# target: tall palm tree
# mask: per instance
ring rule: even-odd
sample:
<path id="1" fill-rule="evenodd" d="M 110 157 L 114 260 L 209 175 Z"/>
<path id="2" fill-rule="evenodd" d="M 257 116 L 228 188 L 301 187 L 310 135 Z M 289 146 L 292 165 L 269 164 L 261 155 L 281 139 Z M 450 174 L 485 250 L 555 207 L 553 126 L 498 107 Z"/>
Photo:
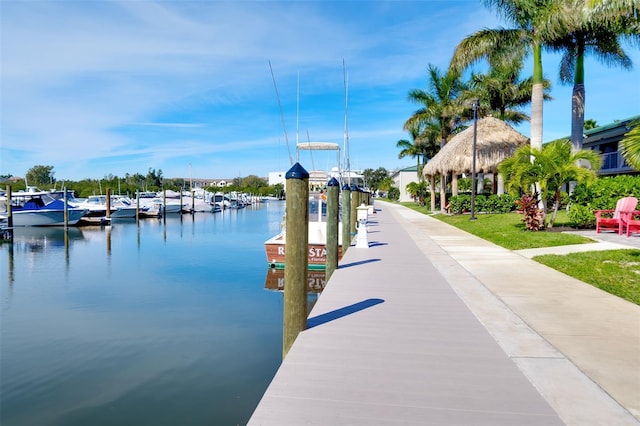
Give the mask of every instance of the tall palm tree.
<path id="1" fill-rule="evenodd" d="M 503 161 L 498 168 L 499 172 L 504 176 L 507 183 L 507 187 L 511 192 L 518 191 L 526 191 L 535 183 L 539 181 L 542 199 L 547 201 L 552 195 L 554 202 L 553 213 L 548 223 L 552 227 L 556 217 L 560 203 L 562 186 L 572 181 L 581 182 L 592 180 L 596 178 L 596 171 L 600 168 L 602 161 L 598 153 L 592 150 L 573 151 L 571 143 L 567 140 L 557 140 L 547 144 L 541 150 L 527 145 L 520 148 L 515 152 L 514 156 Z M 579 165 L 583 161 L 589 164 L 591 168 L 585 168 Z M 546 202 L 543 206 L 546 221 Z"/>
<path id="2" fill-rule="evenodd" d="M 549 41 L 555 39 L 566 32 L 565 28 L 566 24 L 561 18 L 568 9 L 568 5 L 558 0 L 482 0 L 486 6 L 493 9 L 513 26 L 513 28 L 483 29 L 465 38 L 456 48 L 451 63 L 451 67 L 460 72 L 483 58 L 495 63 L 504 60 L 510 61 L 516 58 L 521 58 L 530 53 L 533 57 L 533 82 L 531 98 L 531 146 L 538 149 L 542 148 L 543 130 L 543 112 L 544 84 L 542 64 L 542 49 L 548 45 Z"/>
<path id="3" fill-rule="evenodd" d="M 396 147 L 401 149 L 400 153 L 398 154 L 398 158 L 401 159 L 408 156 L 412 158 L 417 158 L 417 169 L 418 175 L 420 172 L 420 158 L 422 154 L 420 149 L 419 142 L 420 130 L 419 126 L 413 126 L 409 131 L 412 141 L 402 139 L 397 142 Z"/>
<path id="4" fill-rule="evenodd" d="M 607 2 L 607 10 L 600 13 L 594 13 L 593 9 L 585 6 L 584 1 L 573 1 L 574 11 L 566 16 L 567 20 L 566 34 L 551 41 L 550 48 L 555 51 L 563 53 L 560 65 L 560 80 L 564 83 L 573 82 L 571 125 L 571 140 L 574 150 L 582 150 L 585 106 L 584 62 L 585 56 L 589 55 L 608 65 L 618 65 L 626 69 L 631 69 L 632 61 L 624 51 L 621 44 L 621 39 L 628 39 L 640 42 L 640 33 L 629 34 L 630 21 L 637 18 L 637 13 L 633 19 L 633 5 L 624 6 L 624 2 L 618 2 L 618 8 L 612 8 L 610 4 L 615 2 Z"/>
<path id="5" fill-rule="evenodd" d="M 531 103 L 533 81 L 531 77 L 521 80 L 520 76 L 523 66 L 521 57 L 513 60 L 490 64 L 490 69 L 486 74 L 480 73 L 472 73 L 470 85 L 474 97 L 479 99 L 479 116 L 485 116 L 490 114 L 504 121 L 514 124 L 519 124 L 524 121 L 529 121 L 530 117 L 519 109 Z M 547 94 L 551 84 L 546 78 L 543 82 L 545 100 L 553 99 Z"/>
<path id="6" fill-rule="evenodd" d="M 428 90 L 414 89 L 409 92 L 408 100 L 421 106 L 404 124 L 404 129 L 409 130 L 416 126 L 428 132 L 430 138 L 437 132 L 441 148 L 445 145 L 451 136 L 462 129 L 462 123 L 471 117 L 471 110 L 468 99 L 463 96 L 468 93 L 468 85 L 462 81 L 458 72 L 450 69 L 444 72 L 430 63 L 428 69 L 429 80 L 428 85 Z M 440 203 L 443 210 L 446 203 L 446 176 L 441 175 L 441 194 Z M 431 185 L 435 184 L 433 179 Z"/>
<path id="7" fill-rule="evenodd" d="M 468 100 L 463 97 L 469 86 L 461 80 L 459 73 L 451 70 L 443 72 L 436 66 L 429 64 L 428 69 L 429 78 L 428 90 L 414 89 L 409 92 L 408 99 L 412 102 L 422 106 L 404 123 L 404 130 L 408 131 L 415 126 L 432 129 L 437 128 L 439 133 L 440 147 L 444 146 L 450 137 L 461 129 L 462 124 L 469 115 L 470 107 L 464 103 Z"/>

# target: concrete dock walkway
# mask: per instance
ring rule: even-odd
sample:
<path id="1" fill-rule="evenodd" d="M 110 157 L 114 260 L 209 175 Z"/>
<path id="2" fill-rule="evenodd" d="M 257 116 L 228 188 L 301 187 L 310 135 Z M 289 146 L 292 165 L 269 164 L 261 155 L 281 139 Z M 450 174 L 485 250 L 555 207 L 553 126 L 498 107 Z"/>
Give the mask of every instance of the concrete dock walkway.
<path id="1" fill-rule="evenodd" d="M 444 223 L 401 206 L 381 202 L 368 226 L 369 249 L 350 247 L 309 316 L 309 328 L 298 337 L 251 418 L 248 425 L 540 425 L 638 425 L 640 416 L 640 307 L 530 260 L 526 255 L 506 250 Z"/>

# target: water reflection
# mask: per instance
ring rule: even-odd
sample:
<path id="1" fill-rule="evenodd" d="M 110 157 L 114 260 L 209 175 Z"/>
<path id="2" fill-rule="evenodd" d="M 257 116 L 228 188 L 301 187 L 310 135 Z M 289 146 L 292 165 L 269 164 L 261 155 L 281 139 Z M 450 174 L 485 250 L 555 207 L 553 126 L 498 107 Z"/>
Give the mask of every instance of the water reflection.
<path id="1" fill-rule="evenodd" d="M 279 291 L 283 291 L 285 286 L 284 273 L 284 269 L 270 268 L 267 271 L 265 282 L 265 289 Z M 326 286 L 325 270 L 308 270 L 307 291 L 310 293 L 320 293 Z"/>
<path id="2" fill-rule="evenodd" d="M 0 245 L 0 269 L 8 271 L 0 286 L 2 309 L 0 335 L 2 342 L 0 362 L 2 395 L 0 424 L 13 426 L 51 424 L 59 426 L 132 424 L 141 425 L 172 425 L 245 424 L 281 362 L 282 320 L 282 297 L 275 292 L 264 292 L 264 242 L 278 225 L 284 208 L 265 206 L 259 209 L 200 215 L 182 219 L 179 215 L 162 220 L 114 221 L 110 227 L 70 228 L 66 234 L 63 228 L 25 228 L 17 230 L 13 244 Z"/>

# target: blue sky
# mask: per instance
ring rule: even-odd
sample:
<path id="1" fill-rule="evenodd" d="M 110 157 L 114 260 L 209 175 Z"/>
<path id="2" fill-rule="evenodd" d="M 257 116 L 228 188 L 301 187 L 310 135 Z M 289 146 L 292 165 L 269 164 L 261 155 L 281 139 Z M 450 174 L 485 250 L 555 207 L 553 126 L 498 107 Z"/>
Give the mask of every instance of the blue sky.
<path id="1" fill-rule="evenodd" d="M 348 79 L 348 127 L 351 167 L 359 169 L 384 167 L 390 170 L 415 165 L 413 158 L 398 159 L 397 140 L 409 138 L 401 126 L 417 107 L 407 101 L 407 93 L 413 88 L 426 88 L 428 63 L 446 69 L 457 42 L 483 27 L 496 27 L 502 23 L 478 1 L 198 1 L 2 1 L 0 13 L 1 49 L 0 134 L 1 174 L 24 176 L 33 165 L 52 165 L 57 180 L 99 179 L 109 174 L 146 173 L 151 168 L 162 170 L 164 177 L 228 178 L 253 174 L 264 177 L 271 171 L 286 171 L 290 166 L 288 151 L 295 158 L 295 139 L 344 143 L 344 62 Z M 632 71 L 605 67 L 589 59 L 586 64 L 586 117 L 603 124 L 640 114 L 640 51 L 628 48 L 635 66 Z M 555 99 L 544 106 L 544 141 L 570 134 L 571 87 L 558 83 L 558 58 L 546 53 L 543 58 L 545 76 L 554 82 L 551 94 Z M 335 155 L 300 156 L 300 163 L 308 170 L 334 167 Z M 273 67 L 289 142 L 287 146 L 269 62 Z M 516 128 L 528 137 L 529 123 Z"/>

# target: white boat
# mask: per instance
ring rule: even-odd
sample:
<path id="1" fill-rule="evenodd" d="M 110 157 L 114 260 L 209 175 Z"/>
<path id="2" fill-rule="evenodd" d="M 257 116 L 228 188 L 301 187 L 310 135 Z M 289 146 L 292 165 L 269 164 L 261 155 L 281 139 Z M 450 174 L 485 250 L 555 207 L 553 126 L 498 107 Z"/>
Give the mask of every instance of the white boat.
<path id="1" fill-rule="evenodd" d="M 319 194 L 311 194 L 309 200 L 308 249 L 308 269 L 324 269 L 326 265 L 326 244 L 327 238 L 326 215 L 326 196 L 323 192 Z M 265 241 L 265 250 L 268 266 L 272 268 L 280 269 L 285 267 L 286 231 L 283 220 L 282 232 Z M 336 143 L 320 142 L 308 142 L 297 144 L 296 151 L 307 150 L 338 151 L 338 160 L 340 147 Z M 342 227 L 340 223 L 338 225 L 338 259 L 342 258 Z M 315 175 L 319 177 L 315 184 L 322 186 L 326 185 L 327 174 L 316 172 Z"/>
<path id="2" fill-rule="evenodd" d="M 110 202 L 110 218 L 135 218 L 137 205 L 129 198 L 124 196 L 112 195 Z M 75 204 L 76 207 L 86 209 L 88 212 L 87 216 L 94 217 L 106 216 L 107 203 L 106 202 L 106 195 L 93 195 L 88 197 L 80 203 Z"/>
<path id="3" fill-rule="evenodd" d="M 65 201 L 57 198 L 49 192 L 45 191 L 36 192 L 31 190 L 28 192 L 17 192 L 13 193 L 9 202 L 6 196 L 0 197 L 0 209 L 4 214 L 8 214 L 7 203 L 11 204 L 13 226 L 60 226 L 65 224 L 64 216 L 65 208 Z M 72 206 L 68 204 L 67 209 L 68 218 L 67 225 L 76 225 L 79 220 L 87 213 L 86 209 Z"/>

